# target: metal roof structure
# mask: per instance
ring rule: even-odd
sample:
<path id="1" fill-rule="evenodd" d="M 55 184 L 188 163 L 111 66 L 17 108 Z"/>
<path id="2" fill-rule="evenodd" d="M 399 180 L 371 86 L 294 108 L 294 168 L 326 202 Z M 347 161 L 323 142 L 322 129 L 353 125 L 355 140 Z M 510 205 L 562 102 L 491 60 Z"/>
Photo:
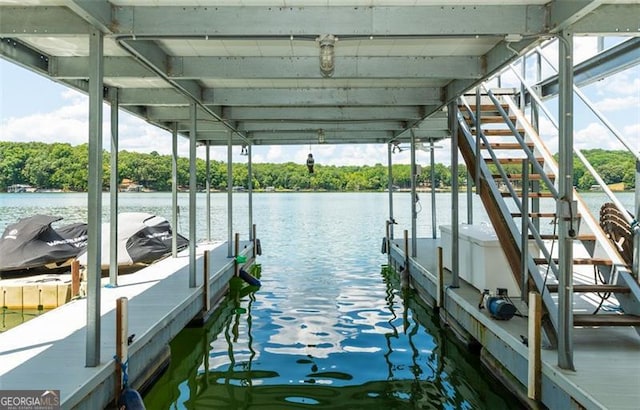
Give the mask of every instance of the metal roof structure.
<path id="1" fill-rule="evenodd" d="M 327 143 L 383 143 L 408 140 L 412 128 L 417 138 L 439 139 L 448 136 L 446 105 L 526 51 L 564 30 L 579 34 L 608 35 L 639 35 L 640 7 L 637 1 L 589 0 L 209 0 L 168 1 L 164 0 L 0 0 L 0 56 L 76 89 L 89 91 L 90 36 L 96 31 L 103 33 L 103 74 L 106 99 L 116 89 L 119 107 L 160 127 L 186 135 L 195 127 L 198 141 L 209 141 L 213 145 L 226 145 L 233 130 L 233 144 L 269 145 Z M 191 104 L 197 106 L 195 121 L 191 114 Z"/>

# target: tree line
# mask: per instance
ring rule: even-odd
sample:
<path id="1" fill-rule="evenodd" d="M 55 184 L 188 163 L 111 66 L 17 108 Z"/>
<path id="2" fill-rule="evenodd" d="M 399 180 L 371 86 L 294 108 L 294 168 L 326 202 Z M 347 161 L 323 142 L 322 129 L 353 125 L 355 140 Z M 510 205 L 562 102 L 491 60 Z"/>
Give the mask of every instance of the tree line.
<path id="1" fill-rule="evenodd" d="M 88 191 L 88 144 L 73 146 L 67 143 L 15 142 L 0 142 L 0 191 L 5 192 L 9 186 L 16 184 L 30 185 L 42 189 L 51 189 L 67 191 Z M 382 164 L 355 166 L 337 166 L 316 164 L 314 175 L 308 174 L 305 163 L 252 163 L 253 189 L 272 187 L 277 190 L 377 191 L 382 191 L 388 188 L 388 167 Z M 120 180 L 130 179 L 150 190 L 170 191 L 172 184 L 172 167 L 170 155 L 161 155 L 156 152 L 144 153 L 121 151 L 119 155 L 118 168 Z M 608 184 L 622 182 L 629 188 L 633 190 L 635 178 L 635 159 L 632 154 L 625 151 L 610 151 L 595 149 L 584 151 L 585 155 Z M 220 190 L 227 190 L 227 164 L 220 161 L 210 161 L 210 188 Z M 392 168 L 393 186 L 402 189 L 411 187 L 410 164 L 393 164 Z M 436 189 L 451 187 L 452 178 L 451 167 L 438 163 L 433 168 Z M 574 159 L 574 185 L 581 189 L 588 189 L 596 182 L 578 161 Z M 235 163 L 232 168 L 233 186 L 248 187 L 248 171 L 246 163 Z M 178 185 L 187 188 L 189 183 L 189 159 L 178 157 Z M 206 185 L 206 165 L 204 160 L 196 159 L 197 189 L 203 189 Z M 110 177 L 110 153 L 103 151 L 103 188 L 108 190 Z M 424 166 L 416 181 L 418 186 L 431 187 L 431 166 Z M 458 175 L 459 186 L 466 184 L 466 167 L 460 164 Z M 512 171 L 507 168 L 507 172 L 519 173 L 519 167 L 514 166 Z"/>

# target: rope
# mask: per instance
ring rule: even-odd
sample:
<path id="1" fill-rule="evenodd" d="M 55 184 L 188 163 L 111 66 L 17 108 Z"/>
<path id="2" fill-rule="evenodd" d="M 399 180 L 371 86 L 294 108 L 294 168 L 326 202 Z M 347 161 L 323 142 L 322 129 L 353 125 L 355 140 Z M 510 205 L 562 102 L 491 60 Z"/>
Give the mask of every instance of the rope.
<path id="1" fill-rule="evenodd" d="M 128 359 L 123 363 L 117 355 L 112 356 L 116 362 L 120 365 L 122 374 L 123 390 L 125 390 L 128 386 L 128 374 L 127 370 L 128 366 Z"/>

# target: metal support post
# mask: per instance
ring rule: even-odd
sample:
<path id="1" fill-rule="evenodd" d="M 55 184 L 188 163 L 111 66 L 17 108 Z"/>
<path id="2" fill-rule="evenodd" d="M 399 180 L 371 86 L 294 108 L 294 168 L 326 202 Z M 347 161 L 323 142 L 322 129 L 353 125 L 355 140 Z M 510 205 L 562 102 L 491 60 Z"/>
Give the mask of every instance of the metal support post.
<path id="1" fill-rule="evenodd" d="M 573 200 L 573 34 L 564 30 L 559 37 L 559 116 L 559 190 L 560 198 L 557 211 L 559 218 L 558 228 L 559 256 L 558 316 L 558 366 L 563 369 L 574 370 L 573 355 L 573 258 L 573 239 L 569 232 L 570 229 L 574 229 Z"/>
<path id="2" fill-rule="evenodd" d="M 522 193 L 521 226 L 521 300 L 525 302 L 527 301 L 528 282 L 528 255 L 529 211 L 529 165 L 527 161 L 523 161 L 522 168 L 522 184 L 521 191 Z"/>
<path id="3" fill-rule="evenodd" d="M 252 241 L 255 239 L 253 229 L 254 231 L 253 218 L 253 187 L 252 156 L 252 144 L 248 144 L 247 150 L 248 162 L 247 168 L 248 172 L 248 212 L 249 234 L 249 240 Z"/>
<path id="4" fill-rule="evenodd" d="M 172 130 L 172 216 L 172 220 L 171 224 L 173 232 L 172 239 L 172 255 L 175 259 L 177 256 L 178 220 L 178 197 L 177 193 L 178 181 L 177 163 L 178 153 L 177 143 L 178 133 L 178 124 L 174 122 Z"/>
<path id="5" fill-rule="evenodd" d="M 473 185 L 471 175 L 467 170 L 466 192 L 467 206 L 467 224 L 472 225 L 473 223 Z"/>
<path id="6" fill-rule="evenodd" d="M 118 162 L 119 140 L 119 97 L 117 88 L 110 88 L 109 94 L 111 105 L 110 117 L 111 121 L 111 141 L 110 164 L 110 259 L 109 270 L 110 286 L 117 286 L 118 274 L 118 248 L 117 244 L 118 222 L 118 190 L 119 180 Z"/>
<path id="7" fill-rule="evenodd" d="M 394 229 L 393 225 L 394 221 L 393 212 L 393 184 L 392 161 L 392 145 L 390 142 L 388 145 L 388 183 L 389 205 L 389 220 L 392 224 L 390 228 L 390 239 L 394 239 Z"/>
<path id="8" fill-rule="evenodd" d="M 411 223 L 412 246 L 411 253 L 412 258 L 417 256 L 417 213 L 416 206 L 417 200 L 416 187 L 417 171 L 415 151 L 415 134 L 413 129 L 411 129 L 411 148 L 410 150 L 411 164 L 411 216 L 412 214 Z"/>
<path id="9" fill-rule="evenodd" d="M 232 164 L 232 133 L 230 130 L 228 134 L 227 153 L 227 196 L 228 238 L 227 240 L 228 244 L 228 257 L 233 257 L 233 247 L 232 249 L 233 241 L 232 223 L 233 221 L 233 210 L 232 189 L 233 185 Z"/>
<path id="10" fill-rule="evenodd" d="M 211 240 L 211 204 L 210 181 L 210 174 L 211 176 L 210 167 L 210 143 L 208 139 L 206 142 L 206 152 L 205 156 L 206 168 L 206 179 L 205 183 L 206 195 L 206 215 L 207 237 L 207 241 L 210 242 Z"/>
<path id="11" fill-rule="evenodd" d="M 640 160 L 636 160 L 635 187 L 635 214 L 634 219 L 636 223 L 635 229 L 633 230 L 634 234 L 633 238 L 634 242 L 634 248 L 632 266 L 632 272 L 637 281 L 640 277 L 640 224 L 640 201 Z"/>
<path id="12" fill-rule="evenodd" d="M 459 211 L 458 165 L 458 130 L 457 113 L 458 111 L 456 101 L 449 103 L 448 110 L 449 120 L 451 132 L 451 159 L 452 199 L 451 203 L 452 225 L 452 245 L 451 249 L 452 265 L 452 278 L 451 287 L 459 287 Z"/>
<path id="13" fill-rule="evenodd" d="M 190 105 L 190 115 L 191 123 L 189 143 L 189 287 L 196 287 L 196 245 L 197 241 L 196 228 L 196 207 L 197 179 L 196 160 L 197 124 L 197 107 L 194 101 Z"/>
<path id="14" fill-rule="evenodd" d="M 435 183 L 436 185 L 435 172 L 435 146 L 432 138 L 430 141 L 430 151 L 431 189 L 431 212 L 432 234 L 432 238 L 436 239 L 437 235 L 437 231 L 436 204 L 436 190 Z"/>
<path id="15" fill-rule="evenodd" d="M 480 87 L 476 87 L 475 104 L 476 104 L 475 123 L 476 130 L 475 143 L 475 159 L 476 157 L 475 166 L 475 185 L 478 187 L 480 184 L 480 161 L 477 159 L 481 158 L 481 135 L 482 131 L 481 126 L 481 96 Z"/>
<path id="16" fill-rule="evenodd" d="M 96 367 L 100 364 L 101 304 L 101 232 L 102 200 L 102 136 L 103 82 L 103 33 L 93 28 L 90 32 L 89 47 L 89 157 L 88 182 L 88 234 L 87 257 L 87 304 L 86 367 Z"/>

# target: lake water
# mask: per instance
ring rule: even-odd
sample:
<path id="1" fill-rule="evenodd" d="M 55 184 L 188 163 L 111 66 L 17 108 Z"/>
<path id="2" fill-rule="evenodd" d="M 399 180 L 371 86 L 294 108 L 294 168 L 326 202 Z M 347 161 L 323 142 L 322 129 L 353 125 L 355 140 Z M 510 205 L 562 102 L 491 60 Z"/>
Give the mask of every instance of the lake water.
<path id="1" fill-rule="evenodd" d="M 365 408 L 379 409 L 410 408 L 490 409 L 519 407 L 518 402 L 481 368 L 478 358 L 469 354 L 457 344 L 453 335 L 439 326 L 438 322 L 413 294 L 401 294 L 396 276 L 382 269 L 387 257 L 380 253 L 385 221 L 388 217 L 388 195 L 384 193 L 257 193 L 253 195 L 254 219 L 264 254 L 258 260 L 262 267 L 262 287 L 255 292 L 229 295 L 207 327 L 183 330 L 171 344 L 172 358 L 170 368 L 144 398 L 149 409 L 174 409 L 305 408 L 342 409 Z M 86 194 L 0 194 L 0 230 L 21 217 L 40 213 L 61 215 L 66 223 L 86 220 Z M 120 211 L 147 211 L 170 219 L 171 197 L 168 193 L 120 194 Z M 226 240 L 226 194 L 212 194 L 212 239 Z M 244 240 L 248 237 L 247 194 L 234 194 L 234 228 Z M 397 235 L 404 229 L 410 230 L 409 193 L 394 194 L 394 213 L 398 222 Z M 418 216 L 418 236 L 432 236 L 429 194 L 421 194 L 421 210 Z M 450 194 L 437 194 L 439 224 L 450 224 L 451 209 Z M 205 238 L 205 194 L 198 194 L 198 238 Z M 179 231 L 186 235 L 188 195 L 181 194 Z M 488 221 L 476 202 L 474 222 Z M 461 195 L 460 223 L 466 221 L 465 195 Z M 586 195 L 596 209 L 602 201 L 602 195 Z M 107 193 L 104 197 L 104 219 L 108 221 Z M 631 206 L 634 194 L 625 194 L 623 201 Z"/>

